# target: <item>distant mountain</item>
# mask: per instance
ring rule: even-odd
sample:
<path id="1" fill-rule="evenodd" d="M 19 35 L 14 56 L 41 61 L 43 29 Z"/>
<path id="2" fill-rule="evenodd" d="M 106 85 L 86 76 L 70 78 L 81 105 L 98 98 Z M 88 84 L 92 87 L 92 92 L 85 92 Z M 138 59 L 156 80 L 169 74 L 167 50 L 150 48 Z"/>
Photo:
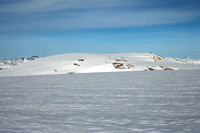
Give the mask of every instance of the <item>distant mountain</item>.
<path id="1" fill-rule="evenodd" d="M 200 64 L 198 60 L 192 62 L 179 59 L 171 58 L 166 58 L 155 54 L 147 53 L 133 53 L 111 54 L 102 54 L 80 53 L 75 53 L 73 54 L 64 54 L 38 58 L 38 56 L 34 56 L 30 58 L 23 58 L 12 60 L 5 62 L 3 62 L 4 68 L 1 66 L 0 76 L 14 76 L 37 75 L 60 74 L 90 73 L 103 72 L 111 72 L 132 71 L 144 71 L 167 70 L 173 70 L 196 69 L 200 69 Z M 3 69 L 7 67 L 5 64 L 7 64 L 9 69 Z"/>
<path id="2" fill-rule="evenodd" d="M 38 59 L 40 57 L 36 56 L 31 56 L 33 57 L 23 58 L 25 57 L 19 58 L 17 58 L 8 60 L 4 60 L 0 61 L 0 70 L 7 69 L 13 66 L 24 63 L 25 62 L 27 62 Z"/>

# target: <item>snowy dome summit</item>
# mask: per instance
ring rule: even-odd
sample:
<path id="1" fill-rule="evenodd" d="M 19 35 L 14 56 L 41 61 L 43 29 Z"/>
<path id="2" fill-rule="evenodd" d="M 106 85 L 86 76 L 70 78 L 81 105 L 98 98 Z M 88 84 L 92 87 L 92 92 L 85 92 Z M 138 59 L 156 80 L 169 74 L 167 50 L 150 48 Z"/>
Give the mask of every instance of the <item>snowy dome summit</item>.
<path id="1" fill-rule="evenodd" d="M 35 75 L 39 75 L 60 74 L 64 74 L 85 73 L 108 72 L 133 71 L 143 71 L 166 70 L 172 70 L 195 69 L 200 69 L 200 64 L 195 64 L 182 62 L 179 60 L 172 58 L 164 58 L 164 57 L 149 53 L 133 53 L 111 54 L 102 54 L 80 53 L 74 53 L 72 54 L 65 54 L 43 57 L 16 65 L 9 68 L 10 69 L 5 69 L 0 71 L 0 76 L 16 76 Z"/>

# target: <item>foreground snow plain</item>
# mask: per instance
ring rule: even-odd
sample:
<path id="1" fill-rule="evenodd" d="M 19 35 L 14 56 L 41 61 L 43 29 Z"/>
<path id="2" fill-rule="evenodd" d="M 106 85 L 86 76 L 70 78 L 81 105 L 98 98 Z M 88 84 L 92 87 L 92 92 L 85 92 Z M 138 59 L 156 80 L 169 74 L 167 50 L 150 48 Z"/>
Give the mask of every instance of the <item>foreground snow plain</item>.
<path id="1" fill-rule="evenodd" d="M 0 132 L 5 133 L 78 133 L 129 133 L 133 132 L 164 133 L 198 133 L 200 129 L 200 70 L 180 70 L 176 71 L 142 71 L 138 72 L 98 73 L 87 74 L 63 75 L 34 76 L 6 77 L 0 77 Z"/>
<path id="2" fill-rule="evenodd" d="M 132 71 L 158 70 L 170 69 L 175 70 L 198 69 L 200 69 L 200 62 L 194 61 L 196 62 L 190 62 L 176 59 L 172 58 L 165 58 L 154 54 L 148 53 L 133 53 L 111 54 L 105 54 L 77 53 L 72 54 L 63 54 L 45 57 L 42 57 L 38 59 L 20 64 L 15 66 L 13 66 L 8 69 L 0 71 L 0 76 L 14 76 L 37 75 L 45 75 L 56 74 L 79 73 L 86 73 L 107 72 L 111 72 Z"/>

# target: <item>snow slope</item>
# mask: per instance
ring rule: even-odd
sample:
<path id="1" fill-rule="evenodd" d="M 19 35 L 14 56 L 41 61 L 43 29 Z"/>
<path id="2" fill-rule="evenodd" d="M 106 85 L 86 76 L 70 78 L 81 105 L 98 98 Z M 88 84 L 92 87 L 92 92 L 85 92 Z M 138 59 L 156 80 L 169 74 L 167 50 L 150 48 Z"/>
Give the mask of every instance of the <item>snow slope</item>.
<path id="1" fill-rule="evenodd" d="M 28 62 L 11 67 L 8 69 L 0 71 L 0 76 L 13 76 L 36 75 L 40 75 L 57 74 L 78 73 L 82 73 L 105 72 L 110 72 L 129 71 L 133 71 L 164 70 L 168 70 L 191 69 L 200 69 L 200 64 L 191 64 L 183 63 L 175 59 L 171 58 L 165 58 L 154 54 L 146 53 L 134 53 L 112 54 L 103 54 L 76 53 L 72 54 L 63 54 L 40 58 L 39 59 Z"/>

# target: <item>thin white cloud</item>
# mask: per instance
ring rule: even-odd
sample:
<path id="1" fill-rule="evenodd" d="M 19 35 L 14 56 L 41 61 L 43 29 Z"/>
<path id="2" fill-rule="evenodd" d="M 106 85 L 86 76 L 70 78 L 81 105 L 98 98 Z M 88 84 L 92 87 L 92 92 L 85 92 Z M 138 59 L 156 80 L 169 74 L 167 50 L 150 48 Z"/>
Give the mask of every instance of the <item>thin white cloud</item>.
<path id="1" fill-rule="evenodd" d="M 60 24 L 62 25 L 61 29 L 62 27 L 69 28 L 116 28 L 131 27 L 140 26 L 157 25 L 168 24 L 184 22 L 190 21 L 195 19 L 200 16 L 200 13 L 191 11 L 182 11 L 156 10 L 152 10 L 154 11 L 150 11 L 132 12 L 115 12 L 117 13 L 109 12 L 98 12 L 79 14 L 75 15 L 75 17 L 70 19 L 61 19 L 61 21 L 57 20 L 51 20 L 55 22 L 54 23 Z"/>
<path id="2" fill-rule="evenodd" d="M 33 12 L 50 11 L 54 10 L 71 9 L 75 9 L 94 8 L 98 8 L 115 7 L 129 5 L 135 6 L 140 5 L 144 3 L 144 0 L 27 0 L 26 2 L 15 4 L 5 5 L 1 5 L 1 9 L 0 12 L 6 13 L 7 12 L 13 12 L 17 13 L 26 12 Z"/>
<path id="3" fill-rule="evenodd" d="M 11 11 L 22 12 L 30 11 L 29 12 L 18 16 L 4 17 L 2 14 L 0 21 L 9 22 L 14 22 L 12 23 L 5 23 L 0 25 L 0 32 L 11 32 L 9 31 L 18 32 L 29 32 L 36 31 L 41 32 L 59 30 L 89 29 L 108 28 L 118 28 L 133 27 L 142 26 L 159 25 L 179 23 L 195 20 L 200 17 L 200 11 L 196 10 L 182 9 L 172 9 L 168 8 L 162 9 L 160 8 L 140 10 L 121 10 L 121 8 L 112 10 L 106 9 L 98 9 L 98 7 L 116 7 L 123 4 L 127 5 L 131 3 L 137 5 L 143 5 L 145 0 L 108 0 L 108 2 L 105 0 L 47 0 L 41 0 L 43 1 L 35 0 L 29 0 L 28 2 L 17 5 L 12 5 L 18 7 L 11 9 L 9 7 L 7 12 Z M 56 10 L 61 9 L 75 9 L 78 8 L 95 8 L 95 10 L 91 9 L 82 11 L 61 11 L 56 13 L 56 15 L 43 12 L 44 11 Z M 39 11 L 42 13 L 36 13 L 31 11 Z M 125 4 L 121 2 L 126 1 Z"/>
<path id="4" fill-rule="evenodd" d="M 118 28 L 131 27 L 142 26 L 157 25 L 170 24 L 177 23 L 186 22 L 194 20 L 200 16 L 200 13 L 199 13 L 195 11 L 184 11 L 178 10 L 174 11 L 166 10 L 150 10 L 152 11 L 130 12 L 114 12 L 106 11 L 84 12 L 72 13 L 64 14 L 55 18 L 56 17 L 51 17 L 51 13 L 47 18 L 34 18 L 34 20 L 27 20 L 21 24 L 19 24 L 7 25 L 10 27 L 3 26 L 5 27 L 1 27 L 1 30 L 5 29 L 17 29 L 24 30 L 22 29 L 30 30 L 34 30 L 38 29 L 39 30 L 43 29 L 56 30 L 82 29 L 99 28 Z"/>

